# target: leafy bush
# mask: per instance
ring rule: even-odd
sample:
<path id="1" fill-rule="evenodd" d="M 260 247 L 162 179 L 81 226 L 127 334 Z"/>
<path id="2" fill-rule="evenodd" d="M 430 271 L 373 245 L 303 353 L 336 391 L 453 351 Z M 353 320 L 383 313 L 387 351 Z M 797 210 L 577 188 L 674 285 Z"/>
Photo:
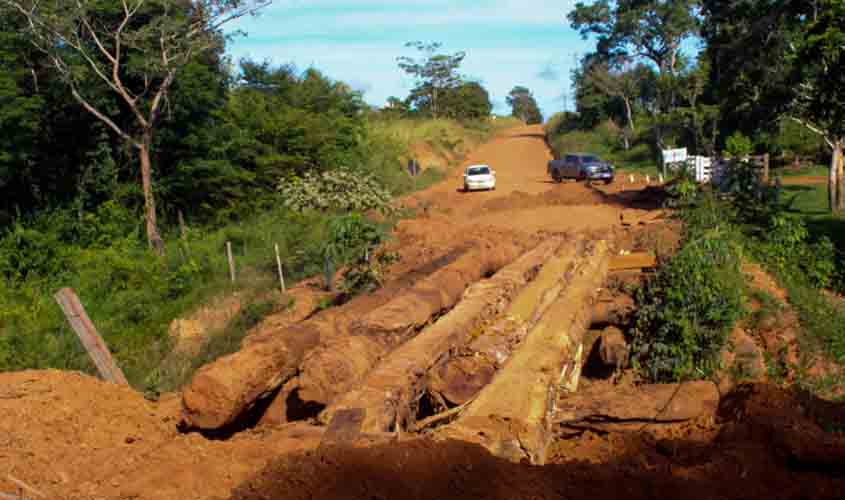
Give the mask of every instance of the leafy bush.
<path id="1" fill-rule="evenodd" d="M 753 152 L 753 146 L 752 141 L 741 133 L 737 131 L 729 137 L 726 140 L 725 152 L 734 157 L 741 157 L 749 155 Z"/>
<path id="2" fill-rule="evenodd" d="M 720 190 L 732 198 L 732 204 L 740 218 L 747 223 L 765 224 L 768 219 L 787 208 L 787 204 L 782 206 L 780 186 L 765 184 L 760 181 L 759 171 L 753 164 L 742 161 L 733 161 L 728 163 L 721 185 Z"/>
<path id="3" fill-rule="evenodd" d="M 632 331 L 633 363 L 645 378 L 655 381 L 676 380 L 706 376 L 718 368 L 719 356 L 732 327 L 744 314 L 745 290 L 741 266 L 743 253 L 742 236 L 736 228 L 727 222 L 725 206 L 706 193 L 699 197 L 695 205 L 686 207 L 682 213 L 686 226 L 685 240 L 681 249 L 669 262 L 662 266 L 656 277 L 637 292 L 638 309 Z"/>
<path id="4" fill-rule="evenodd" d="M 718 368 L 719 356 L 732 326 L 743 314 L 743 282 L 740 267 L 742 249 L 727 229 L 711 230 L 687 242 L 681 250 L 638 294 L 639 307 L 633 332 L 633 351 L 635 364 L 647 378 L 655 381 L 678 380 L 686 377 L 708 375 Z"/>
<path id="5" fill-rule="evenodd" d="M 317 174 L 309 172 L 302 177 L 282 181 L 279 186 L 284 205 L 293 210 L 301 212 L 308 209 L 335 212 L 376 210 L 386 214 L 391 211 L 391 197 L 389 192 L 373 177 L 365 173 L 346 170 L 335 170 Z"/>

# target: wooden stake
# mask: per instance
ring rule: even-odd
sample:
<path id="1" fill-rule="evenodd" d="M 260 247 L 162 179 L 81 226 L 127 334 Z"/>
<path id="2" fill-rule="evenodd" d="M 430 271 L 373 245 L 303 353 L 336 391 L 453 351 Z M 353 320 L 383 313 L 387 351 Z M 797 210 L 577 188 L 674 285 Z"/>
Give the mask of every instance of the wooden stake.
<path id="1" fill-rule="evenodd" d="M 123 373 L 115 363 L 107 346 L 97 331 L 87 314 L 74 290 L 70 288 L 63 288 L 53 296 L 62 309 L 68 321 L 96 366 L 102 378 L 108 381 L 124 385 L 129 385 Z"/>
<path id="2" fill-rule="evenodd" d="M 187 228 L 182 211 L 180 208 L 177 212 L 178 220 L 180 228 L 181 237 L 183 240 L 187 240 Z"/>
<path id="3" fill-rule="evenodd" d="M 282 293 L 286 293 L 286 288 L 283 274 L 283 270 L 281 261 L 280 256 L 278 244 L 275 244 L 275 252 L 277 264 L 278 272 L 280 280 L 281 288 Z"/>
<path id="4" fill-rule="evenodd" d="M 233 257 L 232 250 L 231 242 L 227 240 L 226 244 L 227 254 L 230 273 L 230 276 L 232 283 L 235 283 L 236 279 L 234 259 Z"/>

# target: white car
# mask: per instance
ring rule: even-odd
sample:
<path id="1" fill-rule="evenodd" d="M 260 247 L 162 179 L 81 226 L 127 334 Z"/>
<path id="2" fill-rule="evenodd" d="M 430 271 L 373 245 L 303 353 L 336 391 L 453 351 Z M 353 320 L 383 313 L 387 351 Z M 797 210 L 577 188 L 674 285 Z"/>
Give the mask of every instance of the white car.
<path id="1" fill-rule="evenodd" d="M 496 186 L 496 172 L 487 165 L 481 164 L 466 167 L 464 174 L 464 191 L 481 190 L 479 189 L 490 190 L 495 190 Z"/>

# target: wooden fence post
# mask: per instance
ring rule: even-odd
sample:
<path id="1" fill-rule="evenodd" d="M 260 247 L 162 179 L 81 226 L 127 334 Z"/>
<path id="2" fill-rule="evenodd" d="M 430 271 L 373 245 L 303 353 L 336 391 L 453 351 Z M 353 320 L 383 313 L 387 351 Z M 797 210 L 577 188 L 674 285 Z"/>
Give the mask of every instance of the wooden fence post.
<path id="1" fill-rule="evenodd" d="M 124 385 L 129 385 L 123 373 L 115 363 L 107 346 L 91 321 L 73 289 L 64 287 L 53 296 L 62 309 L 68 321 L 96 366 L 102 378 L 108 381 Z"/>
<path id="2" fill-rule="evenodd" d="M 278 244 L 274 244 L 275 252 L 279 277 L 280 279 L 281 289 L 282 293 L 286 293 L 286 288 L 284 278 L 282 265 L 280 257 L 279 249 Z"/>
<path id="3" fill-rule="evenodd" d="M 230 273 L 230 277 L 233 284 L 236 280 L 235 267 L 232 251 L 231 242 L 227 240 L 226 245 L 227 255 Z"/>

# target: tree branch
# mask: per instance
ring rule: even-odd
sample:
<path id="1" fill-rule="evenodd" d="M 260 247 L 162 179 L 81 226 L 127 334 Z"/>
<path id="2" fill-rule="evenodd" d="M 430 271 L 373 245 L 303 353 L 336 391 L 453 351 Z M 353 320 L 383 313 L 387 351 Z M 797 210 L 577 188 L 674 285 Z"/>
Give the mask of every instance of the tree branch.
<path id="1" fill-rule="evenodd" d="M 141 147 L 140 143 L 134 139 L 125 132 L 109 118 L 92 105 L 83 97 L 79 93 L 75 85 L 71 83 L 71 92 L 75 99 L 88 111 L 112 129 L 123 139 L 130 143 L 137 148 Z"/>
<path id="2" fill-rule="evenodd" d="M 807 121 L 792 115 L 788 115 L 787 118 L 805 127 L 809 130 L 817 134 L 822 137 L 826 144 L 833 150 L 835 145 L 831 138 L 829 133 L 816 126 Z"/>

